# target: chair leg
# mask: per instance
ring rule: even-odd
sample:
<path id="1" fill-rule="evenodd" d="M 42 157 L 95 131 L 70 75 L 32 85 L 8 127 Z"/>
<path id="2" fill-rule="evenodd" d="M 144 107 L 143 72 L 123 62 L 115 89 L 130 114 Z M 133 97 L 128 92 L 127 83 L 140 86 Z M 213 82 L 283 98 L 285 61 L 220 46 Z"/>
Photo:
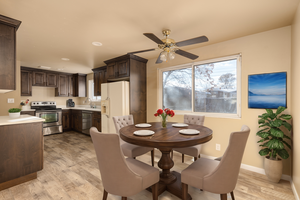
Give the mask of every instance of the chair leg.
<path id="1" fill-rule="evenodd" d="M 173 161 L 173 149 L 171 152 L 171 156 L 170 156 Z"/>
<path id="2" fill-rule="evenodd" d="M 153 185 L 152 186 L 152 192 L 153 200 L 158 200 L 158 190 L 159 182 Z"/>
<path id="3" fill-rule="evenodd" d="M 106 190 L 104 190 L 103 195 L 103 200 L 107 200 L 107 198 L 108 194 Z"/>
<path id="4" fill-rule="evenodd" d="M 235 200 L 233 191 L 230 193 L 231 195 L 232 200 Z"/>
<path id="5" fill-rule="evenodd" d="M 122 200 L 127 200 L 127 197 L 122 197 Z"/>
<path id="6" fill-rule="evenodd" d="M 184 163 L 184 154 L 182 154 L 182 163 Z"/>
<path id="7" fill-rule="evenodd" d="M 200 154 L 199 153 L 198 158 L 200 158 Z"/>
<path id="8" fill-rule="evenodd" d="M 194 161 L 198 160 L 197 159 L 197 157 L 194 157 Z"/>
<path id="9" fill-rule="evenodd" d="M 154 165 L 154 150 L 152 150 L 151 153 L 151 161 L 153 167 Z"/>
<path id="10" fill-rule="evenodd" d="M 227 194 L 220 194 L 221 200 L 227 200 Z"/>
<path id="11" fill-rule="evenodd" d="M 133 157 L 133 159 L 136 159 L 136 157 Z"/>
<path id="12" fill-rule="evenodd" d="M 184 183 L 182 183 L 182 200 L 187 200 L 188 190 L 188 185 Z"/>

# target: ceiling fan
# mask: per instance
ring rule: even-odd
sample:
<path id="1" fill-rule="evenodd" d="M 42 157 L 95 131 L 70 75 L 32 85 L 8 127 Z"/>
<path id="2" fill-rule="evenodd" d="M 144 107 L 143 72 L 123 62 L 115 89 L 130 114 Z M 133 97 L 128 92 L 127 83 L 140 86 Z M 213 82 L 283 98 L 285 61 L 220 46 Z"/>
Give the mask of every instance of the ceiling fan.
<path id="1" fill-rule="evenodd" d="M 160 39 L 152 33 L 144 33 L 144 35 L 150 39 L 158 44 L 158 48 L 162 50 L 160 54 L 157 59 L 156 64 L 161 63 L 165 61 L 171 60 L 175 58 L 175 54 L 178 54 L 187 58 L 194 60 L 200 57 L 196 55 L 185 51 L 178 48 L 185 46 L 200 43 L 209 41 L 208 40 L 207 36 L 202 36 L 186 40 L 179 42 L 176 43 L 173 39 L 167 37 L 169 36 L 171 31 L 167 29 L 162 31 L 162 32 L 165 37 L 165 39 Z M 134 54 L 151 51 L 156 50 L 157 48 L 153 48 L 155 49 L 150 49 L 133 52 L 129 52 L 128 54 Z"/>

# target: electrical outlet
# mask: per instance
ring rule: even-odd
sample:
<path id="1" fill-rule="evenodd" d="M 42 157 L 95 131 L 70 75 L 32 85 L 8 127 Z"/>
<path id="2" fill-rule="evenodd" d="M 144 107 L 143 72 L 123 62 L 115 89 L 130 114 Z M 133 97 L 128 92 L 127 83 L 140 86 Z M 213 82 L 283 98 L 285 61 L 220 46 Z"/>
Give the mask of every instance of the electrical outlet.
<path id="1" fill-rule="evenodd" d="M 216 150 L 220 151 L 221 147 L 221 145 L 220 144 L 216 144 Z"/>
<path id="2" fill-rule="evenodd" d="M 14 98 L 8 98 L 8 103 L 14 103 Z"/>

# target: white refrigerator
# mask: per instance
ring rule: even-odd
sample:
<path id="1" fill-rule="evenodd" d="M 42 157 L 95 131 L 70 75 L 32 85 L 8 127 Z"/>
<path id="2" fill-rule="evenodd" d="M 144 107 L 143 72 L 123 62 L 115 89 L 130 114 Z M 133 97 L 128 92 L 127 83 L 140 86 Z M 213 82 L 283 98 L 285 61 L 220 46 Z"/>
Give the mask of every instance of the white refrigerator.
<path id="1" fill-rule="evenodd" d="M 125 81 L 120 81 L 116 82 L 108 83 L 101 84 L 101 128 L 103 133 L 116 133 L 116 131 L 112 117 L 117 116 L 129 115 L 129 82 Z"/>

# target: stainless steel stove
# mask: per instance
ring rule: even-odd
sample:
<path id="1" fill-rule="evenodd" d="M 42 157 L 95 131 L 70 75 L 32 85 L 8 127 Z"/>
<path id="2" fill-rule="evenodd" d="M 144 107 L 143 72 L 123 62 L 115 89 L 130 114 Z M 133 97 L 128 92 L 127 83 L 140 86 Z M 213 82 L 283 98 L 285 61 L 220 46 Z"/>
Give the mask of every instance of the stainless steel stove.
<path id="1" fill-rule="evenodd" d="M 43 124 L 43 135 L 49 135 L 57 133 L 61 133 L 63 132 L 62 123 L 62 109 L 60 108 L 56 108 L 56 102 L 52 101 L 34 101 L 32 102 L 31 103 L 31 109 L 35 109 L 36 111 L 36 115 L 37 117 L 45 119 L 45 120 Z"/>

